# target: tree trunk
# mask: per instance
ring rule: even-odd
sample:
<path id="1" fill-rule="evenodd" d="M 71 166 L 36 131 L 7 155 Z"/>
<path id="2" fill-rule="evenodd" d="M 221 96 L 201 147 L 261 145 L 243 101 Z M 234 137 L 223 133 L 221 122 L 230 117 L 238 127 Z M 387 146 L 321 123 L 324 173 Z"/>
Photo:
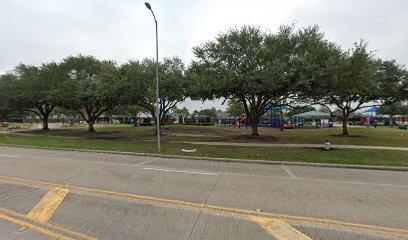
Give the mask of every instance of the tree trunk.
<path id="1" fill-rule="evenodd" d="M 280 131 L 283 131 L 284 130 L 284 126 L 283 119 L 284 121 L 283 115 L 281 110 L 280 115 Z"/>
<path id="2" fill-rule="evenodd" d="M 94 126 L 95 118 L 93 117 L 89 117 L 88 124 L 88 132 L 95 132 Z"/>
<path id="3" fill-rule="evenodd" d="M 48 124 L 49 120 L 49 116 L 50 115 L 46 114 L 41 118 L 43 119 L 41 119 L 43 123 L 42 130 L 50 130 Z"/>
<path id="4" fill-rule="evenodd" d="M 95 132 L 94 125 L 94 123 L 90 121 L 88 124 L 88 132 Z"/>
<path id="5" fill-rule="evenodd" d="M 342 127 L 343 128 L 342 135 L 349 135 L 348 130 L 348 121 L 349 115 L 344 112 L 343 111 Z"/>
<path id="6" fill-rule="evenodd" d="M 252 123 L 251 128 L 252 132 L 252 136 L 259 136 L 258 129 L 259 118 L 256 114 L 252 114 Z"/>
<path id="7" fill-rule="evenodd" d="M 390 115 L 390 124 L 393 129 L 394 126 L 393 115 Z"/>

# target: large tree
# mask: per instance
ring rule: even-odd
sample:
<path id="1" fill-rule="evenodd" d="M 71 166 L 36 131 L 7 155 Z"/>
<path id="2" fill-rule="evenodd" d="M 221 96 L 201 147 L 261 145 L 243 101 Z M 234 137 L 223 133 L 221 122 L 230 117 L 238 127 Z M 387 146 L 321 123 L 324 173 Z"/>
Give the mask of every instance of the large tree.
<path id="1" fill-rule="evenodd" d="M 382 62 L 374 58 L 373 54 L 369 51 L 365 42 L 361 41 L 351 49 L 345 52 L 338 52 L 338 54 L 334 54 L 330 61 L 326 61 L 326 65 L 322 66 L 323 71 L 328 74 L 324 77 L 318 76 L 314 78 L 310 78 L 309 85 L 304 92 L 307 92 L 314 102 L 325 106 L 334 105 L 341 111 L 342 127 L 342 135 L 348 135 L 348 120 L 350 115 L 363 108 L 380 104 L 383 101 L 391 101 L 397 94 L 398 90 L 399 74 L 395 72 L 392 62 Z M 393 85 L 396 89 L 393 94 L 392 90 Z"/>
<path id="2" fill-rule="evenodd" d="M 198 113 L 199 115 L 203 114 L 201 115 L 206 115 L 213 119 L 217 118 L 217 116 L 218 112 L 216 108 L 212 107 L 212 108 L 205 109 L 201 109 Z"/>
<path id="3" fill-rule="evenodd" d="M 302 113 L 312 111 L 316 111 L 316 108 L 312 106 L 302 106 L 296 105 L 292 107 L 291 107 L 288 112 L 288 116 L 292 116 Z"/>
<path id="4" fill-rule="evenodd" d="M 172 111 L 176 114 L 183 117 L 184 118 L 189 116 L 190 114 L 189 110 L 185 107 L 181 108 L 175 107 Z"/>
<path id="5" fill-rule="evenodd" d="M 84 119 L 88 123 L 88 132 L 95 132 L 94 125 L 96 120 L 99 116 L 121 104 L 126 103 L 126 98 L 128 89 L 125 81 L 121 78 L 117 67 L 115 63 L 111 61 L 101 61 L 91 56 L 80 56 L 74 57 L 73 56 L 66 58 L 63 62 L 63 66 L 66 74 L 68 90 L 63 94 L 64 102 L 64 107 L 78 112 Z"/>
<path id="6" fill-rule="evenodd" d="M 408 70 L 405 69 L 405 73 L 404 78 L 401 83 L 400 90 L 400 94 L 399 92 L 400 98 L 403 101 L 408 101 Z"/>
<path id="7" fill-rule="evenodd" d="M 378 113 L 383 114 L 390 115 L 391 117 L 394 115 L 408 115 L 408 105 L 406 105 L 401 102 L 394 102 L 392 103 L 387 103 L 379 107 L 378 112 Z"/>
<path id="8" fill-rule="evenodd" d="M 6 101 L 8 104 L 7 109 L 21 110 L 35 113 L 40 118 L 43 123 L 42 130 L 49 130 L 48 124 L 49 118 L 53 110 L 56 106 L 60 106 L 62 101 L 61 94 L 64 90 L 62 85 L 63 79 L 59 65 L 55 63 L 50 63 L 41 65 L 40 67 L 21 64 L 16 67 L 13 72 L 2 77 L 4 81 L 8 82 L 6 93 L 1 95 L 6 95 Z"/>
<path id="9" fill-rule="evenodd" d="M 129 87 L 130 91 L 129 98 L 131 102 L 148 110 L 156 122 L 156 89 L 155 66 L 155 61 L 148 59 L 146 59 L 141 62 L 137 61 L 131 61 L 121 67 L 121 73 L 128 83 L 130 83 Z M 181 59 L 177 57 L 165 58 L 159 65 L 159 118 L 162 125 L 164 123 L 166 114 L 179 103 L 184 100 L 185 100 L 186 90 L 188 86 L 185 80 L 184 71 L 184 65 Z"/>
<path id="10" fill-rule="evenodd" d="M 0 120 L 7 118 L 7 117 L 12 111 L 11 107 L 10 106 L 11 98 L 10 96 L 12 95 L 10 91 L 11 84 L 12 84 L 15 77 L 11 74 L 3 74 L 5 75 L 0 75 Z"/>
<path id="11" fill-rule="evenodd" d="M 245 27 L 231 29 L 226 33 L 222 33 L 216 37 L 215 41 L 208 42 L 194 48 L 193 51 L 197 59 L 193 62 L 189 71 L 189 77 L 194 87 L 190 94 L 193 99 L 212 99 L 217 98 L 236 99 L 241 102 L 246 114 L 251 119 L 252 135 L 258 135 L 258 126 L 261 116 L 267 111 L 269 107 L 278 105 L 296 95 L 298 85 L 295 68 L 300 34 L 294 31 L 293 26 L 282 26 L 276 34 L 267 34 L 256 27 L 244 26 Z"/>

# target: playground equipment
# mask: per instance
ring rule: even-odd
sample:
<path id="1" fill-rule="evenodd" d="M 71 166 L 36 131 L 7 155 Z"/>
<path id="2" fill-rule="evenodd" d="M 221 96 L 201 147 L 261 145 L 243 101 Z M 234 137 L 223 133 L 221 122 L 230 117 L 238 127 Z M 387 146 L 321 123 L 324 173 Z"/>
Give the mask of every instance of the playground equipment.
<path id="1" fill-rule="evenodd" d="M 374 106 L 370 108 L 362 113 L 362 114 L 367 116 L 367 119 L 362 119 L 364 120 L 356 124 L 361 125 L 366 125 L 368 128 L 371 125 L 373 125 L 375 128 L 377 125 L 375 118 L 378 108 L 379 107 Z"/>
<path id="2" fill-rule="evenodd" d="M 289 107 L 285 105 L 280 105 L 276 107 L 271 107 L 267 109 L 266 114 L 260 118 L 258 127 L 282 128 L 281 126 L 285 129 L 304 128 L 306 122 L 310 122 L 310 127 L 322 128 L 326 128 L 333 127 L 333 122 L 330 116 L 330 114 L 316 111 L 312 111 L 299 114 L 295 115 L 291 117 L 281 117 L 280 114 L 285 114 Z M 219 116 L 219 121 L 217 122 L 217 126 L 221 125 L 223 127 L 230 127 L 239 128 L 243 127 L 248 128 L 253 124 L 252 119 L 245 114 L 240 115 L 228 116 Z"/>
<path id="3" fill-rule="evenodd" d="M 356 123 L 356 125 L 366 125 L 368 120 L 366 119 L 368 118 L 364 118 L 364 119 Z"/>

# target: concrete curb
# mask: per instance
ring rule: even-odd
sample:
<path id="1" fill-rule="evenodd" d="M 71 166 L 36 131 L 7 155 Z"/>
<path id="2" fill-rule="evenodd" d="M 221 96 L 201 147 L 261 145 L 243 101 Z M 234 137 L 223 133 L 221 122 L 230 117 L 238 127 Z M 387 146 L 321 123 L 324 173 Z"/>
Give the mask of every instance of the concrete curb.
<path id="1" fill-rule="evenodd" d="M 182 141 L 182 143 L 199 145 L 220 146 L 248 147 L 257 147 L 280 148 L 312 148 L 316 149 L 317 148 L 321 149 L 324 148 L 324 144 L 284 144 L 272 143 L 274 144 L 268 143 L 246 143 L 224 142 L 200 142 Z M 381 146 L 357 145 L 352 145 L 336 144 L 329 147 L 335 149 L 346 149 L 369 150 L 383 150 L 408 151 L 408 147 Z"/>
<path id="2" fill-rule="evenodd" d="M 125 152 L 111 151 L 98 150 L 80 149 L 64 148 L 42 147 L 28 146 L 24 145 L 4 144 L 0 144 L 2 146 L 28 148 L 38 149 L 57 150 L 83 152 L 104 153 L 113 154 L 130 155 L 151 157 L 155 157 L 179 159 L 189 159 L 198 160 L 217 161 L 232 162 L 249 163 L 266 164 L 275 165 L 282 165 L 301 166 L 316 167 L 339 168 L 356 169 L 377 170 L 400 171 L 408 171 L 408 167 L 399 167 L 379 166 L 361 165 L 339 164 L 314 163 L 302 162 L 275 161 L 243 159 L 223 158 L 199 157 L 195 156 L 175 155 L 156 154 L 144 153 Z"/>

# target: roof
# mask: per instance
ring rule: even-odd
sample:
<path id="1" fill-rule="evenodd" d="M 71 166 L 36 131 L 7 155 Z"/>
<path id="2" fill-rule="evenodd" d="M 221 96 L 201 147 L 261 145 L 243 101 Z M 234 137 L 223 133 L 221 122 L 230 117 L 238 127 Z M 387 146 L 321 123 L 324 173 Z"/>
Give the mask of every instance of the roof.
<path id="1" fill-rule="evenodd" d="M 142 118 L 152 118 L 152 115 L 142 112 L 139 112 L 137 115 L 137 117 Z"/>
<path id="2" fill-rule="evenodd" d="M 197 118 L 209 118 L 209 116 L 204 114 L 200 114 L 195 116 Z"/>
<path id="3" fill-rule="evenodd" d="M 177 113 L 171 112 L 172 113 L 167 113 L 166 116 L 169 116 L 176 117 L 179 115 Z"/>
<path id="4" fill-rule="evenodd" d="M 331 114 L 322 112 L 316 111 L 308 111 L 310 112 L 306 112 L 295 115 L 293 116 L 298 117 L 310 118 L 317 117 L 330 117 L 330 115 Z"/>

